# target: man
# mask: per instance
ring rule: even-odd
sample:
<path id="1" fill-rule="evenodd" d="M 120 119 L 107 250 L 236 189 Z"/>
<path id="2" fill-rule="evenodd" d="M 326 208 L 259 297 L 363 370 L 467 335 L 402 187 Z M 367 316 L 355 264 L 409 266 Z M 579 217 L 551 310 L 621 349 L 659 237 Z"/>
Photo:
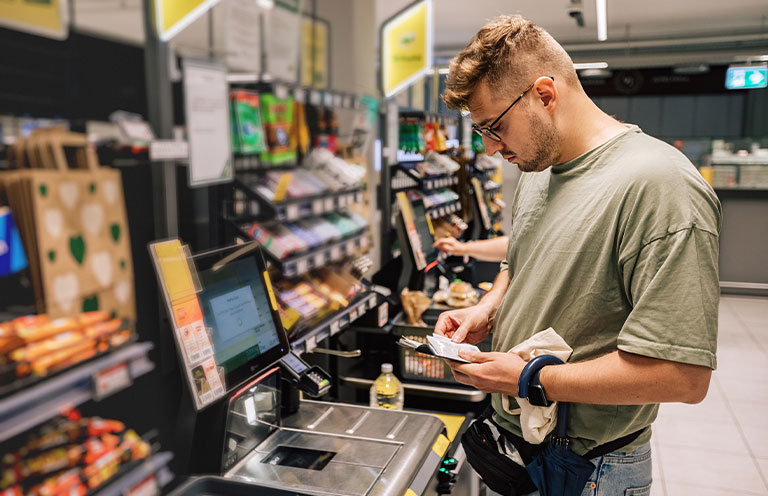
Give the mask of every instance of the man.
<path id="1" fill-rule="evenodd" d="M 451 64 L 444 100 L 451 108 L 467 109 L 490 155 L 497 152 L 524 171 L 515 196 L 507 256 L 492 289 L 475 307 L 445 312 L 434 330 L 459 342 L 479 343 L 493 329 L 493 352 L 464 354 L 471 364 L 450 363 L 456 380 L 492 394 L 493 420 L 511 434 L 521 436 L 520 417 L 513 412 L 519 376 L 526 363 L 509 349 L 550 326 L 574 349 L 568 364 L 543 366 L 537 378 L 548 401 L 572 402 L 567 432 L 574 452 L 581 454 L 639 431 L 635 438 L 609 456 L 592 459 L 597 467 L 583 494 L 625 494 L 625 490 L 651 486 L 650 428 L 661 402 L 698 403 L 706 396 L 712 370 L 716 367 L 717 314 L 719 298 L 717 259 L 721 214 L 718 199 L 691 163 L 672 147 L 610 117 L 597 108 L 582 89 L 569 56 L 547 32 L 524 18 L 501 16 L 484 25 Z M 508 410 L 503 409 L 501 395 L 512 397 Z"/>

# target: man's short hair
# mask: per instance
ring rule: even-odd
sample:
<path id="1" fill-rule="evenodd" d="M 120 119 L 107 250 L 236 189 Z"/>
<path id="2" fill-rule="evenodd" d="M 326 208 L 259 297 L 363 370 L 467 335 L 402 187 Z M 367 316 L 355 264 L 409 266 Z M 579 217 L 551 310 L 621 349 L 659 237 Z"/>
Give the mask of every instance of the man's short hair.
<path id="1" fill-rule="evenodd" d="M 449 108 L 466 108 L 472 93 L 481 80 L 485 80 L 493 91 L 508 91 L 512 93 L 520 93 L 540 76 L 551 76 L 570 85 L 580 85 L 571 59 L 562 47 L 543 29 L 532 22 L 520 16 L 499 16 L 484 25 L 475 35 L 465 49 L 460 52 L 451 62 L 446 82 L 446 89 L 442 98 Z"/>

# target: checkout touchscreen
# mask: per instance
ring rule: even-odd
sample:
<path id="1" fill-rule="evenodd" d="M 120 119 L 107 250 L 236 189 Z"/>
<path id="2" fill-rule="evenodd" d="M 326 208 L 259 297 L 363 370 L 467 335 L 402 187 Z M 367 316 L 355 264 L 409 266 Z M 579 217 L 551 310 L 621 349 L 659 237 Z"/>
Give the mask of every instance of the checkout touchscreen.
<path id="1" fill-rule="evenodd" d="M 211 328 L 215 362 L 224 369 L 228 390 L 232 388 L 282 357 L 289 351 L 289 345 L 278 314 L 268 294 L 264 263 L 260 251 L 252 250 L 245 255 L 231 260 L 225 257 L 237 252 L 230 248 L 194 257 L 203 290 L 199 296 L 206 325 Z M 222 264 L 222 260 L 230 260 Z"/>

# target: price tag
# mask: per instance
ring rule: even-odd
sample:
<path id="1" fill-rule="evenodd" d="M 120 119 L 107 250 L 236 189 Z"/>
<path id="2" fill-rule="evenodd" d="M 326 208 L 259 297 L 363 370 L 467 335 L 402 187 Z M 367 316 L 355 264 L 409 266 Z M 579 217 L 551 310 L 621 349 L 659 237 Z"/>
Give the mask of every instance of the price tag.
<path id="1" fill-rule="evenodd" d="M 431 180 L 427 180 L 429 181 L 426 181 L 426 187 L 427 189 L 431 189 L 433 188 L 432 184 L 433 184 Z"/>
<path id="2" fill-rule="evenodd" d="M 364 196 L 362 192 L 357 192 L 355 196 L 355 203 L 362 203 L 364 200 Z"/>
<path id="3" fill-rule="evenodd" d="M 299 217 L 299 205 L 297 204 L 291 204 L 287 206 L 286 215 L 287 220 L 291 221 L 293 220 L 297 220 Z"/>
<path id="4" fill-rule="evenodd" d="M 328 107 L 332 107 L 334 102 L 333 95 L 333 94 L 329 92 L 325 92 L 323 96 L 323 100 L 324 106 Z"/>
<path id="5" fill-rule="evenodd" d="M 445 215 L 445 209 L 444 207 L 440 207 L 439 212 L 439 216 L 441 217 Z"/>
<path id="6" fill-rule="evenodd" d="M 342 99 L 341 95 L 337 94 L 333 95 L 333 106 L 336 107 L 342 107 Z"/>
<path id="7" fill-rule="evenodd" d="M 342 255 L 341 250 L 341 245 L 335 245 L 331 247 L 330 253 L 330 257 L 331 261 L 336 261 L 340 259 Z"/>
<path id="8" fill-rule="evenodd" d="M 340 325 L 338 320 L 334 320 L 334 321 L 330 323 L 330 335 L 332 336 L 336 334 L 341 330 Z"/>
<path id="9" fill-rule="evenodd" d="M 352 308 L 349 313 L 350 318 L 350 322 L 357 319 L 358 317 L 358 312 L 357 308 Z"/>
<path id="10" fill-rule="evenodd" d="M 287 99 L 289 96 L 289 91 L 287 86 L 280 84 L 275 84 L 274 87 L 274 92 L 275 96 L 279 99 Z"/>
<path id="11" fill-rule="evenodd" d="M 189 156 L 189 144 L 185 141 L 163 140 L 157 140 L 150 143 L 149 156 L 151 161 L 170 160 L 186 160 Z"/>
<path id="12" fill-rule="evenodd" d="M 368 306 L 369 310 L 371 310 L 375 308 L 377 303 L 377 298 L 375 294 L 373 294 L 368 297 Z"/>
<path id="13" fill-rule="evenodd" d="M 331 212 L 335 210 L 335 204 L 333 196 L 328 198 L 325 198 L 324 203 L 324 208 L 325 212 Z"/>
<path id="14" fill-rule="evenodd" d="M 300 274 L 306 273 L 309 269 L 309 262 L 308 258 L 302 258 L 297 261 L 297 273 Z"/>
<path id="15" fill-rule="evenodd" d="M 347 197 L 346 201 L 347 205 L 351 205 L 355 203 L 355 194 L 351 193 L 347 196 Z"/>
<path id="16" fill-rule="evenodd" d="M 320 252 L 315 254 L 313 258 L 313 262 L 315 267 L 321 267 L 325 264 L 326 260 L 326 256 L 325 252 Z"/>
<path id="17" fill-rule="evenodd" d="M 379 304 L 378 313 L 378 323 L 379 327 L 385 327 L 388 321 L 388 304 L 385 300 L 380 306 Z"/>
<path id="18" fill-rule="evenodd" d="M 95 373 L 93 377 L 94 387 L 94 399 L 100 400 L 118 391 L 128 387 L 132 384 L 132 380 L 130 374 L 127 362 L 123 362 Z"/>
<path id="19" fill-rule="evenodd" d="M 347 199 L 346 195 L 343 195 L 338 197 L 338 208 L 344 208 L 347 204 Z"/>
<path id="20" fill-rule="evenodd" d="M 361 248 L 362 250 L 366 250 L 368 248 L 369 244 L 369 240 L 367 236 L 363 236 L 360 240 Z"/>
<path id="21" fill-rule="evenodd" d="M 351 108 L 352 106 L 352 100 L 350 96 L 348 95 L 344 95 L 343 100 L 342 106 L 345 108 Z"/>
<path id="22" fill-rule="evenodd" d="M 346 253 L 349 255 L 353 254 L 355 250 L 355 244 L 354 240 L 348 240 L 346 243 Z"/>
<path id="23" fill-rule="evenodd" d="M 297 267 L 296 263 L 288 263 L 284 265 L 283 270 L 283 274 L 288 277 L 292 277 L 296 275 L 297 275 Z"/>
<path id="24" fill-rule="evenodd" d="M 321 199 L 316 199 L 312 201 L 312 211 L 313 215 L 320 215 L 324 212 L 323 205 L 323 200 Z"/>
<path id="25" fill-rule="evenodd" d="M 155 474 L 152 474 L 133 487 L 124 492 L 124 496 L 159 496 L 160 491 Z"/>
<path id="26" fill-rule="evenodd" d="M 316 336 L 312 335 L 314 336 L 308 336 L 306 339 L 305 344 L 306 352 L 310 352 L 314 350 L 317 346 L 316 340 Z"/>
<path id="27" fill-rule="evenodd" d="M 294 98 L 297 102 L 302 104 L 305 103 L 306 97 L 306 93 L 304 89 L 299 87 L 298 87 L 294 89 L 293 94 Z"/>
<path id="28" fill-rule="evenodd" d="M 320 105 L 322 101 L 322 93 L 317 90 L 311 90 L 310 93 L 310 103 L 313 105 Z"/>

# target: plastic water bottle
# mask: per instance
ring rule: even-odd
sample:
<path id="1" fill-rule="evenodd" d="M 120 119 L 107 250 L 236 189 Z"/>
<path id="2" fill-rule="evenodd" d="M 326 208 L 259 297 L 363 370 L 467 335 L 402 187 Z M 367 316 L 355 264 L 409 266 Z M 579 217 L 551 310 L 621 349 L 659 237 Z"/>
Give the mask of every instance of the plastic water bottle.
<path id="1" fill-rule="evenodd" d="M 370 390 L 370 406 L 380 408 L 402 410 L 404 402 L 404 394 L 402 385 L 393 373 L 393 366 L 389 363 L 383 363 L 381 366 L 381 373 L 372 386 Z"/>

